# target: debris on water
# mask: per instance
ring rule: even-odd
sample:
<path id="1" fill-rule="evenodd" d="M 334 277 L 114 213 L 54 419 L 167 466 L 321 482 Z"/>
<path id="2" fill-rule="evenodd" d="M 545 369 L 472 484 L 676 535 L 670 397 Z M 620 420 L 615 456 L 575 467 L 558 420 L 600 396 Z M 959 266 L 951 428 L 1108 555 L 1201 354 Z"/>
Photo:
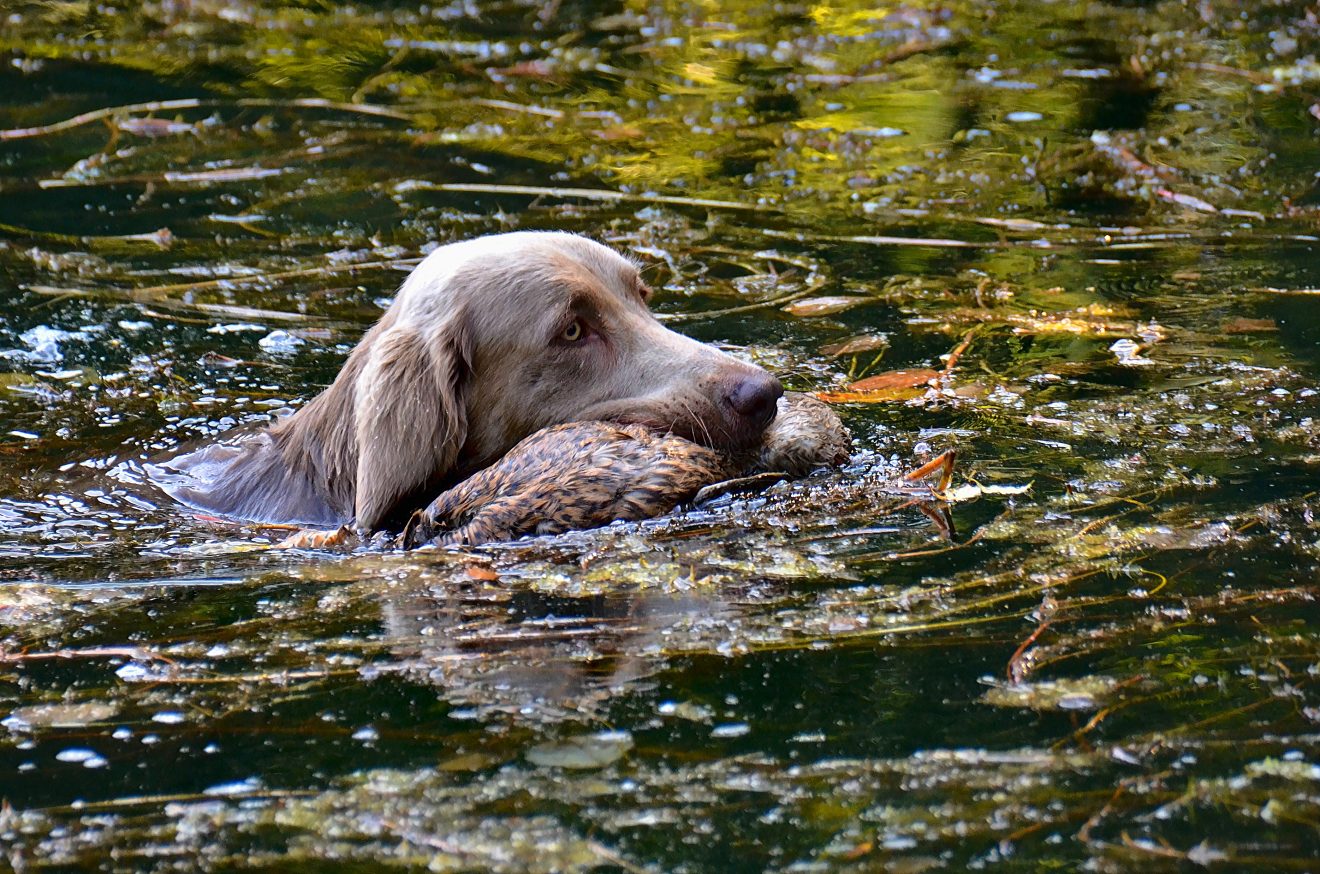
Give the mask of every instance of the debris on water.
<path id="1" fill-rule="evenodd" d="M 122 132 L 145 137 L 152 138 L 175 135 L 194 131 L 194 127 L 191 123 L 178 122 L 167 119 L 147 117 L 126 117 L 114 120 L 114 128 Z"/>
<path id="2" fill-rule="evenodd" d="M 158 681 L 168 676 L 169 671 L 166 666 L 148 662 L 129 661 L 116 669 L 114 673 L 123 681 L 133 683 L 149 683 Z"/>
<path id="3" fill-rule="evenodd" d="M 72 331 L 55 328 L 45 325 L 39 325 L 25 331 L 19 335 L 19 340 L 28 348 L 3 351 L 0 355 L 11 358 L 43 364 L 56 364 L 64 359 L 65 344 L 70 341 L 89 341 L 92 337 L 92 332 L 87 329 Z"/>
<path id="4" fill-rule="evenodd" d="M 262 781 L 256 777 L 249 777 L 242 780 L 212 785 L 202 790 L 202 794 L 208 796 L 223 797 L 244 795 L 259 791 L 264 787 Z"/>
<path id="5" fill-rule="evenodd" d="M 1109 699 L 1120 684 L 1115 679 L 1104 676 L 1087 677 L 1030 682 L 1008 683 L 990 681 L 991 687 L 981 696 L 984 702 L 993 706 L 1022 708 L 1038 710 L 1072 710 L 1081 711 L 1098 709 Z"/>
<path id="6" fill-rule="evenodd" d="M 1300 754 L 1292 759 L 1271 757 L 1248 763 L 1246 767 L 1246 774 L 1251 777 L 1274 777 L 1297 782 L 1320 782 L 1320 764 L 1308 762 Z"/>
<path id="7" fill-rule="evenodd" d="M 710 737 L 717 739 L 728 739 L 742 737 L 751 733 L 751 727 L 745 723 L 725 723 L 713 727 L 710 733 Z"/>
<path id="8" fill-rule="evenodd" d="M 841 313 L 868 301 L 866 297 L 854 296 L 828 296 L 824 297 L 806 298 L 784 305 L 783 310 L 792 315 L 803 317 L 816 317 Z"/>
<path id="9" fill-rule="evenodd" d="M 1275 319 L 1260 318 L 1237 317 L 1223 323 L 1222 330 L 1229 334 L 1242 334 L 1275 332 L 1281 329 Z"/>
<path id="10" fill-rule="evenodd" d="M 1142 345 L 1131 339 L 1125 338 L 1116 341 L 1109 347 L 1116 357 L 1119 364 L 1125 366 L 1140 366 L 1151 365 L 1155 363 L 1152 359 L 1141 356 Z"/>
<path id="11" fill-rule="evenodd" d="M 252 323 L 227 323 L 213 326 L 207 329 L 207 333 L 224 335 L 245 332 L 262 332 L 267 331 L 267 327 L 263 325 Z"/>
<path id="12" fill-rule="evenodd" d="M 632 735 L 626 731 L 605 731 L 539 744 L 527 750 L 525 756 L 529 762 L 539 766 L 569 769 L 591 769 L 602 768 L 623 758 L 634 746 Z"/>
<path id="13" fill-rule="evenodd" d="M 294 353 L 307 342 L 303 338 L 282 329 L 276 329 L 260 339 L 257 344 L 270 354 L 279 355 L 289 355 Z"/>
<path id="14" fill-rule="evenodd" d="M 874 403 L 907 400 L 919 396 L 941 376 L 940 372 L 929 369 L 902 369 L 879 374 L 857 381 L 849 385 L 846 390 L 821 392 L 816 395 L 823 400 L 833 403 Z"/>
<path id="15" fill-rule="evenodd" d="M 820 347 L 821 354 L 835 357 L 887 349 L 890 345 L 890 340 L 886 334 L 871 334 L 855 335 L 844 340 L 826 344 Z"/>
<path id="16" fill-rule="evenodd" d="M 1027 494 L 1031 489 L 1033 484 L 1012 485 L 982 484 L 974 482 L 967 482 L 940 492 L 941 499 L 950 503 L 957 503 L 973 500 L 985 496 L 1013 496 Z"/>
<path id="17" fill-rule="evenodd" d="M 666 716 L 673 716 L 693 722 L 702 723 L 707 723 L 711 721 L 714 715 L 713 709 L 706 705 L 688 701 L 677 702 L 673 701 L 664 701 L 659 704 L 656 709 L 659 714 Z"/>
<path id="18" fill-rule="evenodd" d="M 118 714 L 119 708 L 111 703 L 95 701 L 80 702 L 64 702 L 17 707 L 0 723 L 12 731 L 19 731 L 36 728 L 82 726 L 108 720 Z"/>
<path id="19" fill-rule="evenodd" d="M 1202 867 L 1208 867 L 1216 863 L 1228 861 L 1230 857 L 1224 852 L 1211 846 L 1207 841 L 1202 841 L 1188 850 L 1186 854 L 1187 860 Z"/>

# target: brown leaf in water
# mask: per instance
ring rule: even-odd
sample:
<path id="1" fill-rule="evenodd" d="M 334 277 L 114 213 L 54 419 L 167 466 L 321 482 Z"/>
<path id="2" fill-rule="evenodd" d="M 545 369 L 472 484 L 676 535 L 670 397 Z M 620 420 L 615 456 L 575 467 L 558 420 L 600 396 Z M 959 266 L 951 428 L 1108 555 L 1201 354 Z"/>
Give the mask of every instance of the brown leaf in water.
<path id="1" fill-rule="evenodd" d="M 1222 325 L 1222 330 L 1226 333 L 1234 334 L 1243 333 L 1272 332 L 1278 330 L 1278 324 L 1272 319 L 1260 319 L 1239 317 L 1230 320 Z"/>
<path id="2" fill-rule="evenodd" d="M 644 131 L 637 126 L 626 124 L 621 124 L 608 127 L 595 131 L 595 136 L 607 142 L 636 139 L 644 137 Z"/>
<path id="3" fill-rule="evenodd" d="M 874 392 L 828 391 L 815 393 L 815 397 L 827 403 L 878 403 L 904 401 L 921 396 L 925 389 L 910 388 L 881 392 Z"/>
<path id="4" fill-rule="evenodd" d="M 490 582 L 497 581 L 499 577 L 498 573 L 488 567 L 477 565 L 468 565 L 465 570 L 468 576 L 475 580 Z"/>
<path id="5" fill-rule="evenodd" d="M 823 296 L 798 300 L 786 305 L 782 309 L 794 316 L 805 317 L 828 315 L 842 312 L 868 300 L 868 298 L 857 296 Z"/>
<path id="6" fill-rule="evenodd" d="M 819 392 L 816 397 L 828 402 L 872 403 L 907 400 L 921 395 L 929 384 L 940 376 L 940 372 L 929 369 L 912 369 L 891 371 L 863 379 L 850 385 L 847 390 L 838 392 Z"/>
<path id="7" fill-rule="evenodd" d="M 855 391 L 874 391 L 887 390 L 895 388 L 908 388 L 926 384 L 940 375 L 938 371 L 930 369 L 913 369 L 909 370 L 895 370 L 868 377 L 851 384 L 848 389 Z"/>
<path id="8" fill-rule="evenodd" d="M 886 336 L 877 334 L 875 335 L 857 335 L 842 341 L 828 344 L 821 347 L 820 353 L 834 357 L 886 348 L 890 345 Z"/>

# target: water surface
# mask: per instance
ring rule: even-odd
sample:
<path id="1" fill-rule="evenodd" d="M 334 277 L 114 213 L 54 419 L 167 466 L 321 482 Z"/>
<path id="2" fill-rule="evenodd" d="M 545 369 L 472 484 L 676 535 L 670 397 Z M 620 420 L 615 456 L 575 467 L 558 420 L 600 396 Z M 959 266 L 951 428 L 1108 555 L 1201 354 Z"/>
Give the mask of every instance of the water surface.
<path id="1" fill-rule="evenodd" d="M 1188 868 L 1311 870 L 1320 847 L 1320 639 L 1317 634 L 1320 299 L 1320 72 L 1314 7 L 1285 1 L 1246 13 L 1232 3 L 650 4 L 548 4 L 16 3 L 0 33 L 0 454 L 0 834 L 14 868 L 205 869 L 763 871 Z M 283 533 L 189 516 L 133 483 L 143 460 L 297 407 L 325 386 L 417 259 L 444 241 L 515 228 L 584 231 L 644 261 L 662 318 L 775 370 L 792 389 L 835 393 L 859 451 L 847 471 L 724 501 L 667 520 L 455 554 L 290 553 L 269 548 Z M 957 502 L 917 506 L 874 486 L 887 473 L 950 447 L 959 450 Z M 933 370 L 935 385 L 890 376 L 858 395 L 857 379 Z"/>

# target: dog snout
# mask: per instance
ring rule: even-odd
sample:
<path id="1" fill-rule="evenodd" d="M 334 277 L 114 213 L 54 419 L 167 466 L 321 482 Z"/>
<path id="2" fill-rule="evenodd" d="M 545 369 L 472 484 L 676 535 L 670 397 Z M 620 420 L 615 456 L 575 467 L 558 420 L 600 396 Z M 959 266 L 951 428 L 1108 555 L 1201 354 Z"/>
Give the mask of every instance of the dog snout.
<path id="1" fill-rule="evenodd" d="M 766 427 L 775 416 L 778 399 L 782 396 L 784 391 L 780 382 L 768 373 L 756 372 L 734 379 L 722 400 L 729 408 L 758 432 Z"/>

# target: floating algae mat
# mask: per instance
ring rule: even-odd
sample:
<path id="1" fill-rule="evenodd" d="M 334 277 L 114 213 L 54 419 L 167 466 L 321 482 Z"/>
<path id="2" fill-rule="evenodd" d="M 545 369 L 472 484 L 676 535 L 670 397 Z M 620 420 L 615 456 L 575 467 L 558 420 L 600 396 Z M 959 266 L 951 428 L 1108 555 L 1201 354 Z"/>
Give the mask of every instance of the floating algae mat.
<path id="1" fill-rule="evenodd" d="M 280 4 L 11 3 L 0 36 L 0 290 L 0 846 L 16 870 L 842 871 L 1312 869 L 1320 847 L 1320 613 L 1320 318 L 1317 35 L 1313 4 L 1154 3 L 734 4 Z M 660 519 L 460 550 L 272 550 L 287 532 L 184 515 L 139 483 L 144 462 L 302 405 L 329 381 L 409 270 L 435 243 L 521 227 L 587 232 L 640 260 L 665 323 L 773 369 L 790 389 L 828 398 L 855 437 L 853 460 L 836 472 L 714 495 Z M 897 494 L 883 485 L 948 449 L 958 452 L 953 482 L 938 494 Z"/>

